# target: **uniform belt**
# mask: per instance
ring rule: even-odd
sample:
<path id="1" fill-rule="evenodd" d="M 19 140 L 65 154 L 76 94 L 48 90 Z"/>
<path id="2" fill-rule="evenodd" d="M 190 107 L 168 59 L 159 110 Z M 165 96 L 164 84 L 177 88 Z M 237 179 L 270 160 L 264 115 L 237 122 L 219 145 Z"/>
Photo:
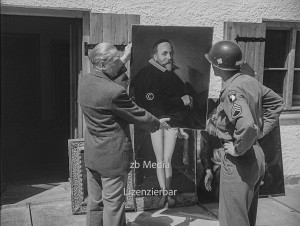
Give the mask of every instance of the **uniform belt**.
<path id="1" fill-rule="evenodd" d="M 222 147 L 225 143 L 231 142 L 235 142 L 232 140 L 227 140 L 221 139 L 221 143 Z M 253 142 L 253 145 L 260 145 L 257 139 Z"/>

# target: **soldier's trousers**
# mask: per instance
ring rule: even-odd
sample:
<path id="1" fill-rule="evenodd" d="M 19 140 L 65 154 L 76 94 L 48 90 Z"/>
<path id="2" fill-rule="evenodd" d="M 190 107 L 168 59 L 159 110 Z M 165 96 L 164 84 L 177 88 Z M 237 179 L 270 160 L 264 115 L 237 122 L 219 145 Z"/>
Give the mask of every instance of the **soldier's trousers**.
<path id="1" fill-rule="evenodd" d="M 222 160 L 220 178 L 219 212 L 219 218 L 220 226 L 254 226 L 256 221 L 258 199 L 259 193 L 259 187 L 265 171 L 265 160 L 263 152 L 261 148 L 258 144 L 254 144 L 243 156 L 235 157 L 228 154 L 222 153 Z"/>
<path id="2" fill-rule="evenodd" d="M 88 194 L 87 215 L 87 219 L 86 226 L 126 226 L 125 209 L 125 197 L 124 190 L 127 180 L 127 175 L 120 176 L 114 177 L 104 177 L 97 173 L 87 168 L 87 178 Z"/>

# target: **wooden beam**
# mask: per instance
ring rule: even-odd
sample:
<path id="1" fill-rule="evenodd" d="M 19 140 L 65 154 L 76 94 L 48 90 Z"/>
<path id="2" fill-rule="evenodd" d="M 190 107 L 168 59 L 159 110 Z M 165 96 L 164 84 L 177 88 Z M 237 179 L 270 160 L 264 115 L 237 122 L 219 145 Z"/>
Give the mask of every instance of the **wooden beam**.
<path id="1" fill-rule="evenodd" d="M 82 70 L 78 78 L 78 83 L 79 83 L 83 75 L 89 73 L 90 71 L 90 67 L 89 60 L 88 56 L 85 56 L 84 45 L 85 42 L 89 43 L 90 41 L 90 22 L 91 18 L 90 17 L 90 13 L 85 13 L 83 14 L 82 29 L 83 34 L 82 39 L 82 65 Z M 78 122 L 77 135 L 75 138 L 81 138 L 84 136 L 85 132 L 86 126 L 83 114 L 81 109 L 79 103 L 77 103 L 78 105 L 78 113 L 77 111 L 78 119 L 77 117 Z"/>
<path id="2" fill-rule="evenodd" d="M 83 14 L 91 11 L 88 9 L 79 9 L 59 8 L 50 8 L 52 7 L 47 8 L 33 7 L 22 6 L 2 5 L 1 3 L 1 14 L 12 15 L 33 16 L 38 16 L 57 17 L 78 18 L 83 18 Z"/>
<path id="3" fill-rule="evenodd" d="M 300 29 L 300 22 L 299 20 L 291 21 L 293 20 L 287 21 L 268 19 L 263 19 L 262 23 L 266 23 L 267 29 L 273 28 L 274 29 L 292 29 Z"/>
<path id="4" fill-rule="evenodd" d="M 296 35 L 297 31 L 296 29 L 292 29 L 290 36 L 289 45 L 289 50 L 287 62 L 288 69 L 287 74 L 285 78 L 284 90 L 285 96 L 286 108 L 288 109 L 292 107 L 293 86 L 294 74 L 295 53 L 296 43 Z"/>

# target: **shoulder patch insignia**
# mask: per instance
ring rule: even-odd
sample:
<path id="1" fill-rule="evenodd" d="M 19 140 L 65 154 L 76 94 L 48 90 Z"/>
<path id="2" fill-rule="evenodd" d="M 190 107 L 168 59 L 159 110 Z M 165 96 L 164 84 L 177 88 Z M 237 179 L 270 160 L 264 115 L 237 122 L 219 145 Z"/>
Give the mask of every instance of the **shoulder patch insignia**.
<path id="1" fill-rule="evenodd" d="M 146 94 L 146 98 L 147 100 L 152 101 L 154 98 L 154 94 L 150 92 Z"/>
<path id="2" fill-rule="evenodd" d="M 231 116 L 233 119 L 241 115 L 242 111 L 242 106 L 238 104 L 234 103 L 231 110 Z"/>
<path id="3" fill-rule="evenodd" d="M 229 100 L 232 102 L 234 102 L 236 99 L 236 91 L 229 91 L 228 96 Z"/>

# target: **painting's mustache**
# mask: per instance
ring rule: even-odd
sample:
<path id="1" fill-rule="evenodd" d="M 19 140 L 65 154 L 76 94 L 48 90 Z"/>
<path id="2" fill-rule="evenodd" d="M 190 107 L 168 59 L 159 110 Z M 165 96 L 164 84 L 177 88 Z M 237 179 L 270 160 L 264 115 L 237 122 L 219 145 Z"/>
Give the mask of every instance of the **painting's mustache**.
<path id="1" fill-rule="evenodd" d="M 171 64 L 172 66 L 173 62 L 174 61 L 169 61 L 163 65 L 167 65 Z"/>

